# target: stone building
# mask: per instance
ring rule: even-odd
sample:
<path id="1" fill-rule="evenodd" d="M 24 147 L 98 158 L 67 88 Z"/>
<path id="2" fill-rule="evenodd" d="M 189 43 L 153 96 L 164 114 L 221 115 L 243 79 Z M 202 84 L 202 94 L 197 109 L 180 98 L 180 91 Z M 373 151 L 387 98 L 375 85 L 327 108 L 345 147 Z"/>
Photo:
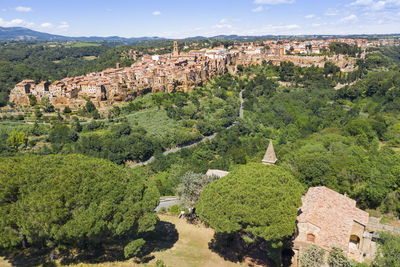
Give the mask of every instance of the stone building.
<path id="1" fill-rule="evenodd" d="M 302 206 L 299 210 L 299 214 L 297 218 L 297 226 L 298 230 L 296 238 L 294 240 L 294 255 L 292 259 L 292 267 L 300 267 L 299 257 L 306 248 L 313 244 L 315 244 L 322 248 L 328 253 L 332 247 L 341 247 L 348 257 L 359 262 L 363 262 L 365 258 L 372 257 L 371 252 L 374 246 L 371 235 L 366 230 L 369 217 L 369 213 L 356 208 L 356 201 L 323 186 L 310 188 L 307 193 L 302 199 Z"/>

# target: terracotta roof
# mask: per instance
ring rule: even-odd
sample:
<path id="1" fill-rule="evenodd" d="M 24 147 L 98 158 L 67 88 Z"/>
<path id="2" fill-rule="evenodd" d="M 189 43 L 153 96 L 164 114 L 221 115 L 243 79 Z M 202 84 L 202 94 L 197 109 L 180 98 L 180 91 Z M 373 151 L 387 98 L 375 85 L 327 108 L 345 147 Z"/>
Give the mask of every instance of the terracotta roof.
<path id="1" fill-rule="evenodd" d="M 327 250 L 334 246 L 340 247 L 347 252 L 349 240 L 354 222 L 355 221 L 362 225 L 366 226 L 368 222 L 368 213 L 357 208 L 356 207 L 356 201 L 334 191 L 326 187 L 322 186 L 310 188 L 307 193 L 302 199 L 303 204 L 300 210 L 300 214 L 298 217 L 298 223 L 310 223 L 320 228 L 320 230 L 316 239 L 316 244 Z"/>

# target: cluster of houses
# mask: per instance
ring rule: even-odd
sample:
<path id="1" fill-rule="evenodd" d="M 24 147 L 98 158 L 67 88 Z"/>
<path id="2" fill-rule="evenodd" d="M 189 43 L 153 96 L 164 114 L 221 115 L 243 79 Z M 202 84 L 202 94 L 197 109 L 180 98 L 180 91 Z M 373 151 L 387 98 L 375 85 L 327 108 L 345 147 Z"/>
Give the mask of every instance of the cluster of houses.
<path id="1" fill-rule="evenodd" d="M 264 60 L 277 64 L 283 61 L 290 61 L 299 66 L 309 66 L 313 65 L 322 67 L 327 60 L 332 61 L 344 71 L 353 71 L 355 64 L 355 59 L 337 55 L 333 57 L 319 56 L 301 56 L 301 54 L 311 52 L 318 55 L 322 49 L 328 48 L 330 42 L 342 42 L 367 47 L 371 45 L 381 45 L 381 42 L 370 41 L 362 39 L 329 39 L 331 40 L 289 41 L 267 41 L 252 43 L 244 43 L 227 48 L 223 46 L 208 49 L 192 50 L 187 53 L 180 53 L 178 44 L 175 40 L 173 52 L 161 55 L 142 55 L 135 51 L 129 51 L 129 55 L 139 60 L 129 67 L 121 68 L 118 63 L 116 68 L 110 68 L 100 72 L 90 73 L 84 76 L 68 77 L 52 83 L 44 81 L 37 84 L 32 80 L 24 80 L 17 84 L 10 94 L 10 101 L 19 106 L 29 106 L 29 98 L 34 96 L 40 104 L 42 97 L 47 97 L 54 106 L 62 108 L 66 106 L 75 107 L 83 106 L 88 98 L 98 106 L 110 106 L 115 103 L 131 100 L 138 96 L 151 92 L 160 92 L 189 91 L 206 83 L 210 78 L 228 72 L 235 73 L 238 65 L 248 66 L 254 64 L 261 64 Z M 286 55 L 289 50 L 300 55 Z"/>
<path id="2" fill-rule="evenodd" d="M 118 102 L 131 100 L 138 96 L 151 92 L 163 92 L 186 91 L 192 90 L 197 86 L 201 86 L 214 76 L 223 74 L 229 71 L 233 71 L 236 55 L 228 52 L 223 48 L 217 48 L 209 50 L 193 50 L 186 54 L 179 53 L 178 45 L 175 41 L 174 53 L 162 55 L 145 55 L 138 61 L 130 66 L 122 68 L 117 64 L 116 68 L 111 68 L 100 72 L 90 73 L 84 76 L 70 77 L 51 83 L 44 81 L 37 84 L 32 80 L 24 80 L 16 85 L 10 94 L 10 102 L 20 106 L 29 106 L 29 96 L 35 96 L 39 103 L 43 97 L 48 97 L 52 104 L 57 107 L 69 106 L 78 107 L 85 103 L 85 99 L 89 99 L 98 106 L 105 106 Z"/>

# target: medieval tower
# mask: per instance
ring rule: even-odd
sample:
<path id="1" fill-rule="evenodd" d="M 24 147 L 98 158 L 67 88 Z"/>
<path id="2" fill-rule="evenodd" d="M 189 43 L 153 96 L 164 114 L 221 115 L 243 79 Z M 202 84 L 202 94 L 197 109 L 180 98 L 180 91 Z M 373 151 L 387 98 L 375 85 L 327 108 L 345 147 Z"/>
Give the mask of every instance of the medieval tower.
<path id="1" fill-rule="evenodd" d="M 173 54 L 173 56 L 178 56 L 179 55 L 179 51 L 178 42 L 176 41 L 174 41 Z"/>

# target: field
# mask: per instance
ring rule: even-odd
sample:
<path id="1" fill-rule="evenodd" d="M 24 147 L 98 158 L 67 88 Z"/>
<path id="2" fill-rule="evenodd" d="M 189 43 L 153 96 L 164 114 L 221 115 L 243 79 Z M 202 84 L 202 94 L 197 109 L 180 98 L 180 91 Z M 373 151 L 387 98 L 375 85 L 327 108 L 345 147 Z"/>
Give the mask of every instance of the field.
<path id="1" fill-rule="evenodd" d="M 242 266 L 241 264 L 226 261 L 217 254 L 213 252 L 208 248 L 208 244 L 213 237 L 214 233 L 212 229 L 202 226 L 189 224 L 183 219 L 179 219 L 175 216 L 163 215 L 159 215 L 161 222 L 169 227 L 170 233 L 165 235 L 161 234 L 157 236 L 163 240 L 153 240 L 156 246 L 164 245 L 165 249 L 159 248 L 147 257 L 150 261 L 143 264 L 138 264 L 131 260 L 123 262 L 108 262 L 97 264 L 87 264 L 83 263 L 69 266 L 74 267 L 116 267 L 139 266 L 156 266 L 157 260 L 161 260 L 168 266 L 190 267 L 194 266 L 201 267 L 217 266 L 221 267 Z M 3 259 L 0 259 L 0 267 L 11 267 L 11 265 Z M 59 264 L 52 265 L 53 266 L 63 266 Z M 167 235 L 168 239 L 164 238 Z"/>
<path id="2" fill-rule="evenodd" d="M 18 131 L 24 131 L 24 132 L 33 127 L 32 126 L 32 125 L 21 122 L 5 121 L 1 121 L 0 124 L 0 134 L 3 133 L 8 133 L 15 130 Z"/>
<path id="3" fill-rule="evenodd" d="M 74 47 L 96 47 L 102 45 L 98 43 L 92 43 L 82 42 L 80 43 L 76 43 L 71 46 Z"/>

